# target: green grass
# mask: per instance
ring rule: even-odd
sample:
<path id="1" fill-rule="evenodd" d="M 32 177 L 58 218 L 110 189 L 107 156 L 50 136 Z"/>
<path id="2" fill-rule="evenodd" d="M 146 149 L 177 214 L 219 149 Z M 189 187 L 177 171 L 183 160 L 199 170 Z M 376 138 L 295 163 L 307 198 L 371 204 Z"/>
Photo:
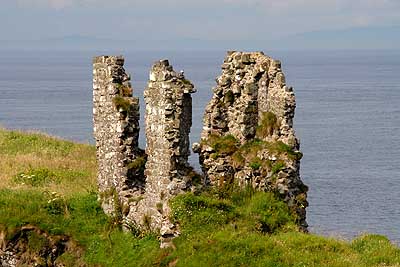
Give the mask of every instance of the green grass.
<path id="1" fill-rule="evenodd" d="M 7 227 L 7 232 L 11 235 L 16 228 L 28 224 L 34 225 L 47 232 L 52 235 L 64 234 L 72 237 L 85 251 L 83 256 L 85 261 L 89 264 L 94 265 L 99 264 L 103 266 L 122 266 L 128 264 L 127 266 L 148 266 L 142 262 L 144 258 L 151 256 L 157 259 L 157 253 L 160 253 L 158 241 L 155 236 L 147 236 L 142 239 L 137 239 L 131 234 L 126 234 L 112 224 L 112 220 L 104 214 L 97 200 L 97 195 L 93 192 L 87 192 L 71 197 L 57 195 L 36 190 L 10 190 L 4 189 L 0 191 L 0 224 Z M 139 265 L 132 265 L 136 261 Z"/>
<path id="2" fill-rule="evenodd" d="M 40 186 L 47 183 L 54 182 L 56 181 L 56 176 L 53 172 L 46 168 L 39 168 L 35 169 L 31 168 L 28 171 L 19 173 L 13 177 L 13 181 L 18 184 L 25 185 L 36 186 Z"/>
<path id="3" fill-rule="evenodd" d="M 216 157 L 233 154 L 239 148 L 240 144 L 239 140 L 234 137 L 234 136 L 230 134 L 225 136 L 210 135 L 207 141 L 206 141 L 213 149 L 215 151 Z"/>
<path id="4" fill-rule="evenodd" d="M 175 266 L 300 266 L 330 266 L 334 267 L 345 266 L 400 266 L 400 250 L 391 244 L 389 240 L 384 237 L 375 235 L 368 235 L 360 237 L 351 242 L 297 232 L 294 220 L 290 215 L 285 204 L 275 199 L 272 194 L 267 194 L 233 190 L 229 198 L 220 199 L 210 192 L 197 196 L 190 193 L 176 198 L 172 204 L 176 221 L 180 222 L 182 227 L 182 235 L 174 241 L 176 248 L 164 259 L 164 263 L 177 261 Z"/>
<path id="5" fill-rule="evenodd" d="M 249 165 L 253 170 L 257 170 L 262 166 L 263 162 L 259 157 L 255 156 L 252 160 Z"/>
<path id="6" fill-rule="evenodd" d="M 25 133 L 17 131 L 10 131 L 0 128 L 0 188 L 28 189 L 32 186 L 39 186 L 43 189 L 51 191 L 57 191 L 64 194 L 72 194 L 86 190 L 95 190 L 96 186 L 96 175 L 97 169 L 96 164 L 95 147 L 87 144 L 79 144 L 38 133 Z"/>
<path id="7" fill-rule="evenodd" d="M 268 160 L 262 160 L 258 157 L 258 153 L 263 150 L 268 151 L 272 156 L 272 154 L 278 157 L 278 159 L 300 160 L 303 156 L 301 152 L 295 151 L 288 145 L 280 141 L 272 142 L 263 141 L 257 138 L 252 140 L 245 143 L 241 147 L 236 146 L 234 152 L 232 156 L 232 161 L 235 166 L 244 166 L 247 162 L 251 168 L 256 169 L 263 167 L 270 169 L 273 164 Z M 285 166 L 281 166 L 278 168 L 282 168 Z M 277 170 L 278 166 L 274 169 Z M 279 162 L 282 163 L 282 161 Z"/>
<path id="8" fill-rule="evenodd" d="M 90 172 L 82 170 L 62 169 L 56 168 L 52 170 L 44 167 L 34 168 L 30 167 L 25 171 L 21 172 L 15 175 L 12 180 L 16 184 L 33 186 L 33 187 L 46 185 L 53 184 L 59 184 L 66 180 L 66 182 L 71 183 L 75 180 L 82 180 L 86 179 L 90 176 Z"/>
<path id="9" fill-rule="evenodd" d="M 106 216 L 100 206 L 96 189 L 94 148 L 92 146 L 77 144 L 38 134 L 30 134 L 0 130 L 0 151 L 3 183 L 0 189 L 0 230 L 7 233 L 9 239 L 19 227 L 32 224 L 52 235 L 66 235 L 76 242 L 76 249 L 63 254 L 56 260 L 70 266 L 78 266 L 83 263 L 89 266 L 250 266 L 327 266 L 331 267 L 348 266 L 362 267 L 373 266 L 400 266 L 400 250 L 385 237 L 377 235 L 364 235 L 350 242 L 299 232 L 286 205 L 269 193 L 257 193 L 249 188 L 240 190 L 235 187 L 220 188 L 198 194 L 188 193 L 177 197 L 171 201 L 172 219 L 181 226 L 181 236 L 174 240 L 174 248 L 160 249 L 158 238 L 155 234 L 142 234 L 123 232 L 113 219 Z M 40 251 L 47 241 L 40 236 L 32 233 L 28 236 L 28 245 L 33 253 Z M 20 173 L 41 177 L 34 183 L 15 181 Z M 251 145 L 265 145 L 262 141 Z M 13 167 L 9 167 L 13 160 L 17 160 Z M 276 148 L 285 151 L 285 147 Z"/>
<path id="10" fill-rule="evenodd" d="M 272 174 L 276 174 L 277 173 L 284 168 L 285 168 L 285 163 L 281 161 L 276 162 L 273 166 L 272 164 L 272 170 L 271 168 Z"/>
<path id="11" fill-rule="evenodd" d="M 42 134 L 37 133 L 23 134 L 17 131 L 6 131 L 0 129 L 0 154 L 5 155 L 28 154 L 34 153 L 43 156 L 65 156 L 70 153 L 71 153 L 74 147 L 75 146 L 73 142 L 66 141 L 62 141 Z"/>
<path id="12" fill-rule="evenodd" d="M 286 144 L 281 141 L 276 141 L 278 142 L 273 142 L 268 145 L 270 151 L 274 151 L 278 153 L 286 153 L 287 155 L 290 159 L 299 160 L 301 159 L 303 155 L 302 153 L 298 151 L 294 151 L 290 146 Z"/>

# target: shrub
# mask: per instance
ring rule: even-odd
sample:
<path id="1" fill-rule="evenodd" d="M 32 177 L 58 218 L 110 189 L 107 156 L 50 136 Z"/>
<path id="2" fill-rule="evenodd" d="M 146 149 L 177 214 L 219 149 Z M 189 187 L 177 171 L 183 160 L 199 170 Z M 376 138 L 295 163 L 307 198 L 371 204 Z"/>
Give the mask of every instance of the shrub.
<path id="1" fill-rule="evenodd" d="M 243 144 L 239 149 L 240 150 L 242 154 L 246 155 L 246 158 L 250 157 L 248 156 L 252 157 L 256 156 L 259 151 L 265 147 L 266 142 L 259 139 L 255 138 Z"/>
<path id="2" fill-rule="evenodd" d="M 233 184 L 231 193 L 229 197 L 233 204 L 237 206 L 244 206 L 249 199 L 256 193 L 256 190 L 250 185 L 246 185 L 245 187 L 241 188 L 238 186 Z"/>
<path id="3" fill-rule="evenodd" d="M 183 79 L 181 80 L 184 85 L 192 86 L 193 88 L 193 85 L 190 81 L 186 79 Z"/>
<path id="4" fill-rule="evenodd" d="M 265 162 L 258 157 L 258 152 L 264 148 L 265 146 L 265 142 L 258 139 L 254 139 L 252 140 L 247 142 L 238 148 L 238 150 L 232 155 L 232 159 L 233 165 L 236 168 L 244 166 L 247 162 L 252 169 L 256 170 L 263 166 Z"/>
<path id="5" fill-rule="evenodd" d="M 68 215 L 69 213 L 68 203 L 62 195 L 56 192 L 45 192 L 45 195 L 47 195 L 48 200 L 45 206 L 44 207 L 47 212 L 52 215 L 59 215 L 63 214 Z"/>
<path id="6" fill-rule="evenodd" d="M 192 168 L 188 171 L 187 176 L 193 185 L 199 185 L 203 183 L 204 177 L 193 169 L 194 168 Z"/>
<path id="7" fill-rule="evenodd" d="M 119 92 L 120 96 L 125 97 L 131 97 L 132 95 L 132 88 L 128 86 L 126 86 L 122 84 L 117 84 L 117 86 L 116 86 Z"/>
<path id="8" fill-rule="evenodd" d="M 244 157 L 239 150 L 235 152 L 232 156 L 232 162 L 234 167 L 237 168 L 242 167 L 245 163 L 245 159 Z"/>

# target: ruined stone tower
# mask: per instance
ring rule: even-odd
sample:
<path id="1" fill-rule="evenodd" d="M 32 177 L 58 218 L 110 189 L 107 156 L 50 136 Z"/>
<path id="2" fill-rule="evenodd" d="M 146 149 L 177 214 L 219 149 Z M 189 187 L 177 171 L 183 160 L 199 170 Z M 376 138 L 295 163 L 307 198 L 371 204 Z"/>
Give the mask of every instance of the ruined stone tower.
<path id="1" fill-rule="evenodd" d="M 164 241 L 176 236 L 179 230 L 169 220 L 170 210 L 168 202 L 172 197 L 191 188 L 191 178 L 192 170 L 187 161 L 190 154 L 189 145 L 189 134 L 192 121 L 192 104 L 191 93 L 195 92 L 194 87 L 191 82 L 186 79 L 182 73 L 176 73 L 166 59 L 155 63 L 151 70 L 147 89 L 145 90 L 146 110 L 146 134 L 147 140 L 146 153 L 138 147 L 139 125 L 139 105 L 138 98 L 133 97 L 129 76 L 125 72 L 123 65 L 124 61 L 122 57 L 113 57 L 101 56 L 94 59 L 93 85 L 94 91 L 94 107 L 93 111 L 94 119 L 94 134 L 96 139 L 97 155 L 99 167 L 98 178 L 99 188 L 103 209 L 110 215 L 119 216 L 122 223 L 127 227 L 137 227 L 160 232 Z"/>
<path id="2" fill-rule="evenodd" d="M 280 62 L 269 57 L 260 52 L 249 53 L 239 52 L 228 52 L 222 67 L 222 74 L 217 79 L 217 85 L 213 90 L 214 94 L 206 109 L 203 121 L 204 125 L 200 144 L 194 144 L 194 150 L 200 154 L 200 162 L 208 184 L 215 186 L 223 186 L 229 184 L 250 185 L 256 189 L 275 192 L 285 200 L 296 217 L 300 226 L 305 230 L 307 226 L 305 219 L 306 197 L 307 188 L 300 179 L 299 172 L 301 154 L 298 150 L 300 145 L 292 127 L 295 108 L 295 98 L 292 88 L 287 86 Z"/>
<path id="3" fill-rule="evenodd" d="M 123 57 L 107 56 L 100 56 L 93 59 L 93 103 L 94 135 L 96 142 L 98 166 L 98 180 L 100 195 L 102 198 L 102 205 L 104 210 L 107 214 L 114 215 L 120 212 L 121 207 L 126 205 L 132 197 L 141 195 L 144 189 L 144 180 L 143 171 L 138 168 L 130 168 L 132 164 L 143 159 L 143 152 L 138 148 L 139 126 L 139 102 L 138 98 L 132 96 L 132 88 L 130 82 L 130 77 L 125 71 L 123 67 L 124 61 Z"/>
<path id="4" fill-rule="evenodd" d="M 179 230 L 169 221 L 170 213 L 169 201 L 172 197 L 191 189 L 190 167 L 187 161 L 190 153 L 189 146 L 189 134 L 192 121 L 192 104 L 191 93 L 195 92 L 192 83 L 185 79 L 183 75 L 174 71 L 167 60 L 161 60 L 153 65 L 150 74 L 148 85 L 144 93 L 146 104 L 146 136 L 147 142 L 146 147 L 147 161 L 145 170 L 146 182 L 145 192 L 142 199 L 130 210 L 132 211 L 128 216 L 129 220 L 153 229 L 159 229 L 164 242 L 177 235 Z"/>

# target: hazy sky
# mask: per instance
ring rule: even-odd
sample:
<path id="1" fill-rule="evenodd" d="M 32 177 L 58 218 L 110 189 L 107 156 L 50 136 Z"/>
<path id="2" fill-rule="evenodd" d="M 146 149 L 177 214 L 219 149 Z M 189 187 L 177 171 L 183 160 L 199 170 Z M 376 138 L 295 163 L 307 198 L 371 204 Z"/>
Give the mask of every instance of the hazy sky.
<path id="1" fill-rule="evenodd" d="M 0 0 L 1 4 L 0 17 L 0 40 L 22 40 L 43 39 L 66 36 L 73 36 L 77 35 L 126 40 L 141 38 L 148 40 L 168 40 L 176 38 L 197 38 L 207 40 L 244 40 L 248 39 L 263 40 L 278 38 L 292 34 L 319 30 L 342 29 L 363 26 L 400 26 L 400 0 L 216 0 L 147 0 L 143 1 L 127 0 Z"/>

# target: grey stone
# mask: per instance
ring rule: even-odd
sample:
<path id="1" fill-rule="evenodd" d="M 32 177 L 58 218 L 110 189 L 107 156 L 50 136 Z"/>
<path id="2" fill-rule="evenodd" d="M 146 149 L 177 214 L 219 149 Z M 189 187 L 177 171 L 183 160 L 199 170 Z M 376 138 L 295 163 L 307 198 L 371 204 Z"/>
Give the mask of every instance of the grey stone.
<path id="1" fill-rule="evenodd" d="M 96 141 L 98 168 L 98 181 L 100 194 L 102 197 L 102 204 L 105 211 L 110 214 L 117 212 L 113 204 L 114 198 L 121 202 L 129 201 L 123 197 L 125 191 L 138 190 L 143 186 L 141 181 L 129 176 L 126 166 L 132 161 L 143 154 L 138 146 L 139 128 L 139 100 L 131 95 L 131 89 L 122 91 L 122 80 L 128 81 L 130 76 L 123 69 L 124 59 L 120 56 L 101 56 L 94 58 L 93 84 L 93 88 L 101 93 L 99 94 L 93 94 L 93 101 L 94 105 L 93 110 L 94 136 Z M 117 97 L 126 104 L 124 107 L 115 105 L 115 101 Z M 116 192 L 116 196 L 111 195 L 111 191 Z M 109 166 L 119 166 L 122 168 L 113 168 Z M 128 112 L 125 108 L 129 108 Z"/>
<path id="2" fill-rule="evenodd" d="M 204 125 L 201 137 L 200 148 L 196 147 L 195 153 L 199 153 L 200 163 L 205 174 L 205 180 L 213 186 L 219 186 L 221 177 L 232 177 L 234 182 L 243 186 L 249 184 L 259 190 L 275 191 L 283 196 L 287 203 L 295 203 L 300 226 L 306 231 L 305 210 L 307 203 L 303 196 L 301 204 L 296 198 L 300 193 L 306 196 L 307 188 L 302 182 L 299 173 L 299 160 L 283 155 L 273 154 L 267 149 L 259 151 L 258 156 L 263 159 L 273 162 L 284 162 L 285 167 L 278 172 L 278 177 L 284 180 L 284 185 L 277 183 L 270 170 L 265 173 L 240 164 L 233 160 L 232 155 L 221 153 L 213 153 L 207 143 L 210 136 L 217 133 L 222 136 L 233 135 L 242 145 L 253 140 L 256 134 L 256 129 L 264 113 L 269 112 L 275 114 L 279 123 L 279 128 L 273 130 L 271 134 L 264 137 L 263 141 L 270 142 L 283 142 L 296 152 L 299 148 L 299 143 L 292 129 L 295 106 L 295 100 L 293 92 L 285 85 L 286 81 L 281 69 L 281 62 L 273 59 L 260 52 L 247 53 L 237 52 L 229 52 L 223 62 L 231 62 L 230 66 L 224 63 L 222 67 L 222 75 L 215 80 L 219 81 L 225 77 L 226 73 L 234 73 L 235 77 L 229 85 L 218 83 L 214 90 L 213 98 L 207 106 L 203 120 Z M 219 105 L 234 93 L 234 101 L 229 103 L 229 108 Z M 245 159 L 245 164 L 249 164 Z"/>
<path id="3" fill-rule="evenodd" d="M 174 237 L 180 234 L 179 227 L 170 221 L 170 213 L 169 200 L 177 195 L 187 191 L 198 190 L 193 185 L 191 180 L 193 169 L 187 162 L 190 151 L 189 133 L 192 122 L 192 101 L 191 94 L 195 92 L 193 84 L 184 77 L 184 72 L 177 73 L 166 59 L 158 61 L 152 66 L 147 87 L 144 93 L 146 105 L 146 135 L 147 139 L 146 152 L 138 148 L 139 124 L 139 99 L 132 96 L 130 77 L 123 68 L 124 60 L 121 56 L 101 56 L 93 59 L 93 102 L 94 130 L 99 168 L 98 181 L 103 210 L 112 216 L 121 211 L 124 224 L 159 231 L 161 238 L 161 247 L 169 247 Z M 259 190 L 271 191 L 281 194 L 282 198 L 297 212 L 298 223 L 305 231 L 307 226 L 305 209 L 307 205 L 306 196 L 307 188 L 301 181 L 299 172 L 300 164 L 299 160 L 284 154 L 270 151 L 265 147 L 257 152 L 257 157 L 270 163 L 264 165 L 281 163 L 285 165 L 276 172 L 262 167 L 250 167 L 248 159 L 244 159 L 244 164 L 234 160 L 231 152 L 216 151 L 207 142 L 211 135 L 231 135 L 237 139 L 237 147 L 250 142 L 256 137 L 258 125 L 266 111 L 276 115 L 278 124 L 270 133 L 262 137 L 262 142 L 282 142 L 298 153 L 299 143 L 293 129 L 293 120 L 296 104 L 292 88 L 287 86 L 280 62 L 269 57 L 260 52 L 228 52 L 222 67 L 222 75 L 216 79 L 217 85 L 213 90 L 214 94 L 205 111 L 203 122 L 202 141 L 192 145 L 193 152 L 200 154 L 200 163 L 204 172 L 204 185 L 218 186 L 232 181 L 242 186 L 250 185 Z"/>

